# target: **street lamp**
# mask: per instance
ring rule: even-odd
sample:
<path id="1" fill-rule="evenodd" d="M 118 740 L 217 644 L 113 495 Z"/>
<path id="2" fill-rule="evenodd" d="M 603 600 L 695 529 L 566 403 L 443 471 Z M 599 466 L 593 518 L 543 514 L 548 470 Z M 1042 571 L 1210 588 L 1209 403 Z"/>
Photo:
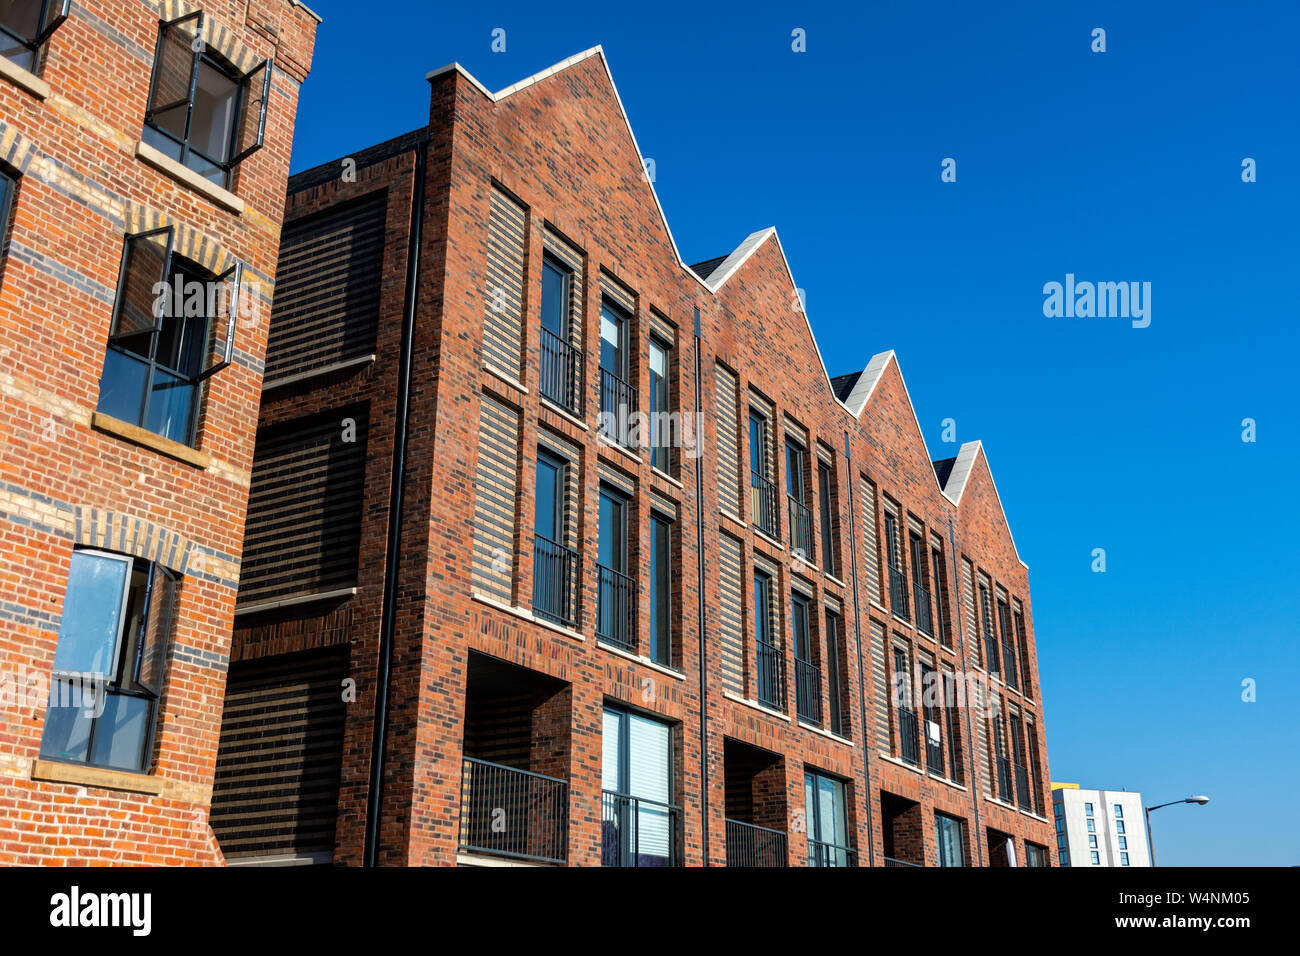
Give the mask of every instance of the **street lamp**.
<path id="1" fill-rule="evenodd" d="M 1155 867 L 1153 844 L 1150 816 L 1152 811 L 1175 804 L 1188 804 L 1205 805 L 1209 803 L 1210 797 L 1203 795 L 1193 795 L 1183 799 L 1145 808 L 1149 853 L 1152 867 Z"/>

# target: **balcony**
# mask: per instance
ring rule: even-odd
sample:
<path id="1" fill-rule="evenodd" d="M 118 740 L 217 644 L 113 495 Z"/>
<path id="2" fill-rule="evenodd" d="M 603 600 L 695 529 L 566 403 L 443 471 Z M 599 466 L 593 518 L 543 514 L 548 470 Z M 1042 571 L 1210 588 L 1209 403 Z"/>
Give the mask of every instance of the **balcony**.
<path id="1" fill-rule="evenodd" d="M 932 609 L 929 591 L 918 582 L 913 581 L 912 592 L 916 613 L 916 625 L 921 632 L 932 637 L 934 636 L 931 614 Z"/>
<path id="2" fill-rule="evenodd" d="M 1015 767 L 1017 802 L 1020 809 L 1028 812 L 1031 808 L 1031 796 L 1028 769 L 1024 766 L 1017 763 Z"/>
<path id="3" fill-rule="evenodd" d="M 857 852 L 854 848 L 816 840 L 809 838 L 807 842 L 808 846 L 807 865 L 811 867 L 857 867 Z"/>
<path id="4" fill-rule="evenodd" d="M 899 707 L 897 712 L 900 743 L 900 756 L 905 762 L 915 766 L 919 766 L 918 728 L 916 713 L 910 709 L 905 707 Z"/>
<path id="5" fill-rule="evenodd" d="M 573 628 L 577 627 L 577 591 L 581 576 L 581 554 L 540 535 L 535 535 L 534 546 L 534 581 L 533 610 L 539 616 L 554 623 Z"/>
<path id="6" fill-rule="evenodd" d="M 539 350 L 539 388 L 542 396 L 581 419 L 584 411 L 584 380 L 585 376 L 584 357 L 582 352 L 546 328 L 542 326 Z"/>
<path id="7" fill-rule="evenodd" d="M 774 539 L 778 536 L 777 508 L 776 510 L 777 492 L 776 485 L 760 473 L 751 469 L 751 517 L 758 530 Z"/>
<path id="8" fill-rule="evenodd" d="M 756 639 L 755 680 L 755 696 L 763 704 L 777 710 L 785 711 L 785 684 L 784 657 L 780 646 Z"/>
<path id="9" fill-rule="evenodd" d="M 601 367 L 601 407 L 600 434 L 624 447 L 635 451 L 637 447 L 631 428 L 631 417 L 638 409 L 638 390 L 609 369 Z"/>
<path id="10" fill-rule="evenodd" d="M 787 835 L 783 832 L 728 818 L 725 822 L 726 832 L 726 866 L 731 867 L 788 867 Z"/>
<path id="11" fill-rule="evenodd" d="M 812 557 L 812 520 L 810 510 L 793 496 L 787 495 L 788 515 L 790 534 L 790 546 L 793 554 L 811 563 Z"/>
<path id="12" fill-rule="evenodd" d="M 898 568 L 890 565 L 889 572 L 889 578 L 891 609 L 896 616 L 904 620 L 910 620 L 908 605 L 907 582 L 904 573 Z"/>
<path id="13" fill-rule="evenodd" d="M 998 756 L 996 760 L 998 795 L 999 799 L 1009 803 L 1012 798 L 1012 786 L 1011 763 L 1006 757 Z"/>
<path id="14" fill-rule="evenodd" d="M 795 661 L 796 691 L 796 714 L 800 720 L 817 726 L 821 725 L 821 701 L 820 697 L 821 675 L 820 667 L 809 661 L 803 660 L 796 656 Z"/>
<path id="15" fill-rule="evenodd" d="M 675 867 L 683 865 L 682 811 L 680 807 L 609 791 L 602 791 L 602 865 L 621 867 Z"/>
<path id="16" fill-rule="evenodd" d="M 884 857 L 884 867 L 901 867 L 924 868 L 922 864 L 905 861 L 890 857 Z"/>
<path id="17" fill-rule="evenodd" d="M 597 564 L 597 620 L 596 635 L 601 642 L 635 653 L 637 644 L 634 617 L 636 593 L 635 581 L 630 577 L 603 565 Z"/>
<path id="18" fill-rule="evenodd" d="M 562 780 L 482 760 L 464 758 L 462 769 L 459 845 L 460 851 L 549 863 L 565 863 L 567 852 L 568 783 Z"/>

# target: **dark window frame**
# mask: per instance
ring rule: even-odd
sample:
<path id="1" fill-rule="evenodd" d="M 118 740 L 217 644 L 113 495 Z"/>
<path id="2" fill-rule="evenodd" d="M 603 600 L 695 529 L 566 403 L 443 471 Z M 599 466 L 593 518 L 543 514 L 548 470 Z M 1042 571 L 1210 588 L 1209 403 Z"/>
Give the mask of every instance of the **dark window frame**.
<path id="1" fill-rule="evenodd" d="M 8 38 L 18 45 L 25 48 L 30 56 L 30 66 L 26 66 L 11 58 L 11 62 L 20 68 L 36 75 L 41 66 L 43 49 L 55 31 L 68 19 L 70 12 L 71 0 L 43 0 L 36 21 L 36 32 L 34 36 L 24 37 L 0 21 L 0 42 L 4 42 L 4 38 Z"/>
<path id="2" fill-rule="evenodd" d="M 817 473 L 821 533 L 821 558 L 824 572 L 833 577 L 838 577 L 838 542 L 834 533 L 834 509 L 835 469 L 831 463 L 819 459 Z"/>
<path id="3" fill-rule="evenodd" d="M 672 667 L 674 659 L 673 625 L 674 621 L 673 580 L 673 533 L 676 522 L 669 516 L 651 508 L 650 515 L 650 547 L 651 633 L 650 658 L 654 663 Z M 665 566 L 659 567 L 659 543 L 656 539 L 656 534 L 661 528 L 664 534 Z M 662 602 L 656 615 L 656 602 Z M 662 571 L 663 581 L 658 580 Z"/>
<path id="4" fill-rule="evenodd" d="M 670 416 L 672 412 L 672 370 L 674 347 L 661 336 L 651 332 L 647 348 L 648 400 L 648 411 L 650 418 L 650 436 L 649 461 L 652 468 L 664 474 L 670 474 L 671 462 L 671 433 L 668 419 L 660 420 L 659 415 Z M 656 389 L 656 377 L 652 355 L 656 347 L 664 353 L 664 374 Z M 657 407 L 656 397 L 662 398 L 662 408 Z"/>

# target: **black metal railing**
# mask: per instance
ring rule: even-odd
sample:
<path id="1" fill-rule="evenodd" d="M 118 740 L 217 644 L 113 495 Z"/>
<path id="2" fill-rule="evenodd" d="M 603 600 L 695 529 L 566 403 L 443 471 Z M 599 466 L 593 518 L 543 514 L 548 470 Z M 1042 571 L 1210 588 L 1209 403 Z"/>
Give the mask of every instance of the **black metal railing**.
<path id="1" fill-rule="evenodd" d="M 912 588 L 912 593 L 916 614 L 916 625 L 921 632 L 931 636 L 935 633 L 932 626 L 930 592 L 918 582 L 913 581 Z"/>
<path id="2" fill-rule="evenodd" d="M 884 866 L 889 867 L 908 867 L 923 868 L 923 864 L 915 863 L 901 860 L 889 857 L 884 857 Z"/>
<path id="3" fill-rule="evenodd" d="M 778 710 L 785 711 L 785 678 L 783 653 L 780 646 L 756 639 L 755 672 L 755 696 L 761 703 Z"/>
<path id="4" fill-rule="evenodd" d="M 810 509 L 793 496 L 787 494 L 788 514 L 788 519 L 790 534 L 790 546 L 794 555 L 798 556 L 811 563 L 812 559 L 812 519 Z"/>
<path id="5" fill-rule="evenodd" d="M 996 635 L 994 635 L 990 627 L 986 626 L 985 637 L 985 645 L 986 667 L 990 674 L 996 674 L 1000 672 L 1000 663 L 998 657 L 998 648 L 999 644 Z"/>
<path id="6" fill-rule="evenodd" d="M 1014 645 L 1003 642 L 1002 647 L 1003 662 L 1002 667 L 1002 677 L 1006 684 L 1013 689 L 1019 690 L 1019 678 Z"/>
<path id="7" fill-rule="evenodd" d="M 731 867 L 788 867 L 787 835 L 783 832 L 732 819 L 726 819 L 726 866 Z"/>
<path id="8" fill-rule="evenodd" d="M 997 756 L 996 760 L 998 793 L 999 799 L 1009 803 L 1012 795 L 1012 779 L 1010 762 L 1007 757 Z"/>
<path id="9" fill-rule="evenodd" d="M 907 763 L 919 766 L 918 730 L 916 713 L 907 707 L 899 707 L 897 712 L 900 741 L 900 756 Z"/>
<path id="10" fill-rule="evenodd" d="M 751 516 L 756 528 L 774 539 L 778 533 L 777 508 L 777 490 L 775 484 L 758 472 L 751 469 Z"/>
<path id="11" fill-rule="evenodd" d="M 910 620 L 908 605 L 907 586 L 906 578 L 901 569 L 890 566 L 889 571 L 889 578 L 891 609 L 895 615 L 905 620 Z"/>
<path id="12" fill-rule="evenodd" d="M 635 581 L 627 575 L 597 563 L 597 636 L 600 641 L 630 651 L 636 651 L 636 634 L 634 618 L 636 592 Z"/>
<path id="13" fill-rule="evenodd" d="M 603 790 L 602 797 L 602 865 L 625 867 L 674 867 L 683 865 L 682 807 Z"/>
<path id="14" fill-rule="evenodd" d="M 927 713 L 924 733 L 926 744 L 926 761 L 929 772 L 939 775 L 944 775 L 944 760 L 942 738 L 937 741 L 932 738 L 930 731 L 930 723 L 939 723 L 933 720 L 933 715 Z"/>
<path id="15" fill-rule="evenodd" d="M 820 697 L 821 671 L 819 666 L 809 661 L 803 660 L 796 656 L 795 661 L 796 693 L 796 713 L 798 718 L 809 723 L 820 726 L 821 721 L 821 701 Z"/>
<path id="16" fill-rule="evenodd" d="M 562 864 L 567 858 L 568 821 L 568 785 L 566 781 L 473 758 L 464 758 L 462 769 L 459 845 L 463 851 Z"/>
<path id="17" fill-rule="evenodd" d="M 577 552 L 540 535 L 534 535 L 534 584 L 533 609 L 536 614 L 555 623 L 576 628 L 578 586 L 581 579 L 581 555 Z"/>
<path id="18" fill-rule="evenodd" d="M 542 396 L 581 418 L 584 410 L 584 383 L 585 373 L 583 352 L 543 326 L 540 339 L 539 388 Z"/>
<path id="19" fill-rule="evenodd" d="M 638 390 L 609 369 L 601 367 L 601 407 L 600 430 L 605 437 L 629 449 L 635 449 L 637 444 L 631 428 L 632 417 L 638 406 Z"/>
<path id="20" fill-rule="evenodd" d="M 1029 776 L 1027 768 L 1020 764 L 1015 764 L 1015 771 L 1018 808 L 1026 811 L 1031 809 L 1031 795 L 1029 785 Z"/>
<path id="21" fill-rule="evenodd" d="M 851 847 L 815 840 L 810 837 L 807 842 L 808 848 L 807 865 L 811 867 L 857 867 L 857 851 Z"/>

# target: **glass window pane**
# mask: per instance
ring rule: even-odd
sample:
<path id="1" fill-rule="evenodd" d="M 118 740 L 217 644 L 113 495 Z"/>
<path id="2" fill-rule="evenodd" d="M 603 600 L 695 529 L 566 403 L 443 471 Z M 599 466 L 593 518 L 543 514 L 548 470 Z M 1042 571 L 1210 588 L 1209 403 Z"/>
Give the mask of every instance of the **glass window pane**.
<path id="1" fill-rule="evenodd" d="M 93 689 L 79 681 L 73 682 L 53 680 L 51 684 L 51 699 L 46 714 L 40 752 L 41 757 L 58 760 L 83 762 L 87 759 L 90 730 L 95 709 L 93 696 L 87 696 L 86 691 L 93 695 Z"/>
<path id="2" fill-rule="evenodd" d="M 133 425 L 141 425 L 148 370 L 148 363 L 110 346 L 106 351 L 104 371 L 100 381 L 100 391 L 97 408 L 102 413 Z"/>
<path id="3" fill-rule="evenodd" d="M 191 440 L 194 407 L 197 388 L 191 381 L 172 374 L 156 367 L 144 427 L 166 438 L 188 445 Z"/>
<path id="4" fill-rule="evenodd" d="M 233 133 L 238 87 L 235 81 L 205 60 L 200 65 L 189 142 L 191 146 L 217 162 L 224 162 L 229 159 Z"/>
<path id="5" fill-rule="evenodd" d="M 651 656 L 656 663 L 669 664 L 671 656 L 671 605 L 670 576 L 671 556 L 670 552 L 671 524 L 658 516 L 652 516 L 651 523 L 652 536 L 651 559 L 651 617 L 653 625 Z"/>
<path id="6" fill-rule="evenodd" d="M 164 301 L 159 294 L 159 284 L 164 282 L 167 259 L 167 234 L 163 233 L 132 237 L 125 242 L 122 283 L 117 304 L 116 323 L 113 332 L 114 341 L 144 333 L 151 333 L 157 328 Z M 137 346 L 132 348 L 147 356 L 147 346 L 142 350 Z"/>
<path id="7" fill-rule="evenodd" d="M 601 367 L 622 378 L 625 374 L 623 348 L 624 318 L 607 305 L 602 308 L 601 317 L 601 353 L 600 357 Z"/>
<path id="8" fill-rule="evenodd" d="M 29 41 L 35 37 L 39 31 L 39 23 L 42 4 L 42 0 L 9 0 L 9 2 L 0 2 L 0 25 L 18 37 Z"/>
<path id="9" fill-rule="evenodd" d="M 91 761 L 95 765 L 130 771 L 144 771 L 146 759 L 144 749 L 147 741 L 152 701 L 139 697 L 109 692 L 103 714 L 96 723 Z"/>
<path id="10" fill-rule="evenodd" d="M 535 533 L 553 542 L 559 543 L 557 523 L 557 503 L 558 469 L 554 463 L 545 457 L 539 457 L 537 465 L 537 479 L 535 525 Z"/>
<path id="11" fill-rule="evenodd" d="M 131 568 L 131 560 L 76 550 L 72 556 L 54 664 L 54 671 L 96 674 L 112 679 L 115 675 L 127 578 Z"/>
<path id="12" fill-rule="evenodd" d="M 666 805 L 671 798 L 670 751 L 670 727 L 660 722 L 629 713 L 627 717 L 629 738 L 628 770 L 629 792 L 631 796 L 654 802 L 637 804 L 636 832 L 637 865 L 664 865 L 671 856 L 671 815 Z"/>
<path id="13" fill-rule="evenodd" d="M 566 337 L 565 329 L 566 323 L 567 274 L 547 257 L 543 261 L 541 308 L 541 325 L 546 329 L 562 339 Z"/>
<path id="14" fill-rule="evenodd" d="M 620 772 L 622 713 L 606 709 L 603 713 L 602 748 L 602 789 L 614 792 L 622 792 L 622 778 Z"/>

